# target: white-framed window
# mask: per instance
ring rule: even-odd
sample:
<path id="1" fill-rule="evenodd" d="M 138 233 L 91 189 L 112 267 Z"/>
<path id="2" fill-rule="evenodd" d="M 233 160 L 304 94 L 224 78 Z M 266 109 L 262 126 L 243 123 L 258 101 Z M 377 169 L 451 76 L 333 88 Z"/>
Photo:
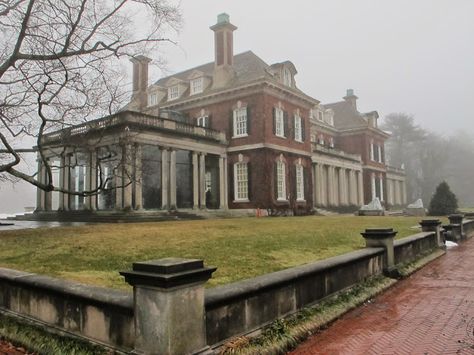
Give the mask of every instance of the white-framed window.
<path id="1" fill-rule="evenodd" d="M 284 85 L 292 87 L 292 77 L 291 72 L 288 68 L 284 68 L 283 71 L 283 81 Z"/>
<path id="2" fill-rule="evenodd" d="M 248 201 L 248 168 L 247 163 L 241 162 L 234 164 L 234 197 L 235 201 Z"/>
<path id="3" fill-rule="evenodd" d="M 294 124 L 295 140 L 299 142 L 302 142 L 302 119 L 299 115 L 295 114 L 294 119 Z"/>
<path id="4" fill-rule="evenodd" d="M 197 125 L 201 127 L 209 127 L 209 116 L 202 116 L 197 118 Z"/>
<path id="5" fill-rule="evenodd" d="M 377 160 L 381 163 L 383 162 L 382 155 L 382 146 L 380 145 L 378 145 L 378 159 L 380 160 Z"/>
<path id="6" fill-rule="evenodd" d="M 324 145 L 325 143 L 324 135 L 320 134 L 319 137 L 318 142 L 320 145 Z"/>
<path id="7" fill-rule="evenodd" d="M 335 138 L 331 137 L 329 139 L 329 146 L 330 148 L 334 148 L 334 139 Z"/>
<path id="8" fill-rule="evenodd" d="M 284 125 L 284 111 L 280 108 L 275 108 L 275 132 L 276 136 L 282 137 L 284 138 L 285 137 L 284 132 L 285 134 Z"/>
<path id="9" fill-rule="evenodd" d="M 245 107 L 241 107 L 243 108 L 238 108 L 233 111 L 233 137 L 241 137 L 246 136 L 248 135 L 247 128 L 247 108 Z"/>
<path id="10" fill-rule="evenodd" d="M 211 191 L 212 185 L 212 178 L 211 173 L 210 171 L 206 171 L 205 174 L 205 191 Z"/>
<path id="11" fill-rule="evenodd" d="M 203 92 L 203 77 L 191 80 L 190 87 L 190 95 L 198 94 Z"/>
<path id="12" fill-rule="evenodd" d="M 324 115 L 322 111 L 318 111 L 318 120 L 320 121 L 324 121 Z"/>
<path id="13" fill-rule="evenodd" d="M 179 98 L 180 94 L 179 86 L 177 85 L 173 86 L 168 88 L 168 100 L 174 100 Z"/>
<path id="14" fill-rule="evenodd" d="M 285 168 L 285 164 L 282 160 L 278 161 L 276 166 L 277 190 L 277 200 L 286 200 L 286 183 Z"/>
<path id="15" fill-rule="evenodd" d="M 148 95 L 148 106 L 153 106 L 158 104 L 158 94 L 156 92 Z"/>
<path id="16" fill-rule="evenodd" d="M 375 157 L 375 148 L 374 143 L 372 140 L 370 143 L 370 158 L 373 162 L 375 159 L 374 159 Z"/>
<path id="17" fill-rule="evenodd" d="M 304 201 L 305 200 L 304 195 L 304 172 L 303 167 L 301 164 L 297 164 L 296 167 L 296 199 L 300 201 Z"/>

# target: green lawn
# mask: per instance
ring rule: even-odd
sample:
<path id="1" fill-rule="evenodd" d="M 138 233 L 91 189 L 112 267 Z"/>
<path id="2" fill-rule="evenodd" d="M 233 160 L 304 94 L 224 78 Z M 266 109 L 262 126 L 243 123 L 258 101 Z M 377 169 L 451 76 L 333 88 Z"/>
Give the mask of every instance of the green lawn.
<path id="1" fill-rule="evenodd" d="M 345 253 L 363 247 L 365 243 L 359 233 L 368 227 L 392 227 L 399 231 L 398 238 L 418 232 L 410 228 L 418 224 L 420 217 L 357 217 L 353 216 L 325 217 L 310 217 L 264 218 L 260 219 L 250 218 L 123 224 L 103 224 L 74 227 L 48 228 L 0 232 L 0 266 L 54 276 L 107 287 L 124 288 L 128 287 L 117 272 L 130 268 L 132 262 L 169 257 L 202 258 L 206 264 L 218 267 L 208 286 L 223 284 Z"/>

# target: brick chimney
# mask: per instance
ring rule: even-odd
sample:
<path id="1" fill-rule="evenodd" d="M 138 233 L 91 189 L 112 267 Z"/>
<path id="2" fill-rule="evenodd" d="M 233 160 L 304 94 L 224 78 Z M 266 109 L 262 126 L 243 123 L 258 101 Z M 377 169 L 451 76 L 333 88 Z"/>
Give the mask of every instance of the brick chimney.
<path id="1" fill-rule="evenodd" d="M 231 24 L 229 18 L 229 14 L 223 13 L 217 16 L 217 24 L 209 28 L 214 31 L 215 45 L 215 65 L 213 79 L 213 88 L 225 87 L 235 76 L 235 72 L 233 66 L 233 32 L 238 28 Z"/>
<path id="2" fill-rule="evenodd" d="M 134 109 L 140 111 L 147 107 L 148 101 L 147 89 L 148 87 L 148 65 L 151 59 L 142 55 L 131 58 L 130 60 L 133 64 L 133 91 L 131 100 L 131 104 L 129 106 L 130 109 Z"/>
<path id="3" fill-rule="evenodd" d="M 357 111 L 357 101 L 358 97 L 354 94 L 354 90 L 352 89 L 347 89 L 346 92 L 346 96 L 342 98 L 350 104 L 352 108 L 356 111 Z"/>

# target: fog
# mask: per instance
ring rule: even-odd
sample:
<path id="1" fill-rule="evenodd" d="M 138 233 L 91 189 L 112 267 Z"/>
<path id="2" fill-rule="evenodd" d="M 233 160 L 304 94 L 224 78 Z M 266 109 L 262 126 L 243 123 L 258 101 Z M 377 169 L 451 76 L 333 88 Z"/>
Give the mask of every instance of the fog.
<path id="1" fill-rule="evenodd" d="M 179 35 L 169 34 L 178 44 L 163 44 L 162 54 L 168 61 L 165 74 L 156 68 L 152 70 L 151 80 L 213 60 L 213 34 L 208 27 L 215 23 L 217 14 L 227 11 L 233 24 L 238 27 L 234 37 L 234 53 L 252 50 L 269 64 L 289 60 L 294 63 L 298 71 L 296 78 L 298 87 L 324 104 L 340 100 L 347 88 L 353 88 L 359 99 L 359 111 L 377 110 L 381 117 L 392 112 L 406 112 L 414 115 L 416 122 L 426 129 L 446 135 L 459 131 L 474 133 L 471 121 L 474 117 L 470 102 L 474 93 L 474 23 L 472 19 L 474 4 L 472 0 L 444 1 L 440 0 L 394 1 L 373 0 L 289 1 L 181 0 L 184 23 Z M 26 206 L 34 205 L 34 189 L 23 185 L 2 184 L 0 188 L 0 213 L 20 211 Z"/>

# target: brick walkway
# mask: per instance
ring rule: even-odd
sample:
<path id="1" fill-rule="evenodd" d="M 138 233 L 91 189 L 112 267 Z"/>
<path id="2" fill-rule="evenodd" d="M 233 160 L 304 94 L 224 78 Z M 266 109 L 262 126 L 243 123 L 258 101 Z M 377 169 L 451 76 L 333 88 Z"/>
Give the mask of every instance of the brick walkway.
<path id="1" fill-rule="evenodd" d="M 315 335 L 290 354 L 299 355 L 322 354 L 326 355 L 337 354 L 418 354 L 422 355 L 445 354 L 474 354 L 474 237 L 458 247 L 449 249 L 447 254 L 434 261 L 407 279 L 400 282 L 387 292 L 377 297 L 370 303 L 348 313 L 325 330 Z"/>

